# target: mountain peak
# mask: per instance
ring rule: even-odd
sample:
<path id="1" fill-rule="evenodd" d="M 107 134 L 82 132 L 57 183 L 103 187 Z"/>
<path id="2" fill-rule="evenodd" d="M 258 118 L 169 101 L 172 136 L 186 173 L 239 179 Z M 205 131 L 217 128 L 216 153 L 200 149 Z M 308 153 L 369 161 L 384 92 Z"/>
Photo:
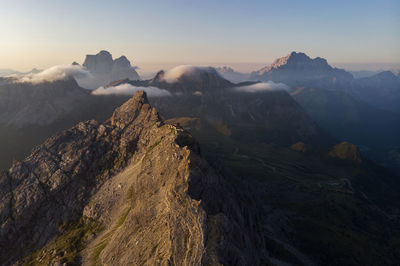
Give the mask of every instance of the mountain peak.
<path id="1" fill-rule="evenodd" d="M 292 51 L 289 55 L 276 59 L 270 66 L 265 68 L 266 71 L 269 71 L 273 69 L 277 69 L 283 66 L 288 65 L 310 65 L 329 66 L 326 59 L 319 57 L 312 59 L 307 55 L 305 53 Z"/>
<path id="2" fill-rule="evenodd" d="M 97 55 L 106 56 L 112 56 L 111 53 L 105 50 L 101 50 Z"/>
<path id="3" fill-rule="evenodd" d="M 137 91 L 132 98 L 116 109 L 113 114 L 111 118 L 111 124 L 120 128 L 124 128 L 125 127 L 133 122 L 136 124 L 144 124 L 147 122 L 153 122 L 152 124 L 160 120 L 159 116 L 155 108 L 152 108 L 149 103 L 146 93 L 143 91 Z"/>
<path id="4" fill-rule="evenodd" d="M 94 89 L 100 86 L 104 86 L 114 81 L 119 80 L 125 79 L 127 78 L 131 80 L 139 80 L 140 78 L 134 67 L 132 67 L 131 63 L 124 54 L 118 58 L 114 60 L 112 56 L 108 51 L 103 50 L 98 53 L 94 55 L 86 55 L 85 61 L 82 65 L 88 69 L 95 79 L 95 84 L 90 83 L 86 88 L 90 89 Z"/>
<path id="5" fill-rule="evenodd" d="M 131 67 L 131 63 L 130 62 L 127 58 L 126 56 L 122 56 L 114 60 L 114 64 L 120 67 L 129 68 Z"/>
<path id="6" fill-rule="evenodd" d="M 181 65 L 173 68 L 167 71 L 159 71 L 153 79 L 149 80 L 147 85 L 154 86 L 170 91 L 171 93 L 186 94 L 192 94 L 198 91 L 203 93 L 208 92 L 215 92 L 219 90 L 234 86 L 231 82 L 223 78 L 215 68 L 211 67 L 206 67 L 185 65 Z"/>
<path id="7" fill-rule="evenodd" d="M 286 84 L 297 86 L 303 86 L 309 84 L 313 81 L 319 81 L 326 86 L 330 86 L 339 82 L 345 82 L 353 79 L 353 76 L 349 73 L 341 69 L 334 68 L 329 65 L 326 59 L 320 57 L 312 58 L 301 52 L 291 52 L 289 55 L 276 59 L 272 64 L 252 73 L 250 79 L 255 80 L 282 82 Z"/>

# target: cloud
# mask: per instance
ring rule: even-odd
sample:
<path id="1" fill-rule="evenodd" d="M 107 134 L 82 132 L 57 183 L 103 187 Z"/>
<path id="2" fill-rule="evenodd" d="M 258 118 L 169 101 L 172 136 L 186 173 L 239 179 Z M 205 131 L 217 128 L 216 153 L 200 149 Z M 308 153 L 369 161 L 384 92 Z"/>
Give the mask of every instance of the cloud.
<path id="1" fill-rule="evenodd" d="M 256 92 L 269 91 L 284 90 L 288 90 L 289 88 L 286 84 L 280 83 L 275 83 L 271 81 L 267 81 L 269 82 L 262 83 L 258 83 L 251 85 L 246 86 L 236 87 L 236 91 L 247 92 L 252 93 Z"/>
<path id="2" fill-rule="evenodd" d="M 57 65 L 44 70 L 38 73 L 30 73 L 18 78 L 15 82 L 24 82 L 28 83 L 37 84 L 45 82 L 51 82 L 59 80 L 63 80 L 71 77 L 78 78 L 86 78 L 92 76 L 89 72 L 81 66 L 75 65 Z"/>
<path id="3" fill-rule="evenodd" d="M 130 96 L 132 95 L 137 91 L 145 91 L 149 97 L 156 97 L 171 96 L 171 93 L 166 90 L 157 88 L 158 87 L 140 87 L 134 86 L 130 84 L 122 84 L 117 86 L 111 87 L 100 87 L 92 92 L 93 95 L 126 95 Z"/>
<path id="4" fill-rule="evenodd" d="M 163 78 L 166 82 L 171 83 L 177 82 L 179 78 L 183 76 L 184 75 L 188 75 L 193 74 L 197 72 L 203 72 L 216 73 L 218 74 L 214 68 L 210 67 L 206 67 L 187 65 L 182 65 L 175 67 L 165 72 Z"/>

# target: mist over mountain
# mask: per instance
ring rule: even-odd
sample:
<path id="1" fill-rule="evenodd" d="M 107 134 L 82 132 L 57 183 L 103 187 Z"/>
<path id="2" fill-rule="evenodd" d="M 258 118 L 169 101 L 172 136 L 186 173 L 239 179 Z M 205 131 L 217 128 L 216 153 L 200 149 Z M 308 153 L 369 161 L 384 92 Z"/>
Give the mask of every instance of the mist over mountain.
<path id="1" fill-rule="evenodd" d="M 138 81 L 121 80 L 112 84 L 103 91 L 111 90 L 124 84 L 129 84 L 136 87 L 157 88 L 170 92 L 172 97 L 154 97 L 150 99 L 151 103 L 156 106 L 162 116 L 167 119 L 178 117 L 197 117 L 204 123 L 234 138 L 250 139 L 264 141 L 268 143 L 275 143 L 290 145 L 299 141 L 310 143 L 323 143 L 324 133 L 316 126 L 302 109 L 290 96 L 286 90 L 288 87 L 284 84 L 248 82 L 234 84 L 220 76 L 214 68 L 208 67 L 179 66 L 166 72 L 160 71 L 153 79 Z M 328 143 L 329 137 L 325 137 Z"/>
<path id="2" fill-rule="evenodd" d="M 113 86 L 125 83 L 129 83 L 136 86 L 143 86 L 147 87 L 151 86 L 166 90 L 175 95 L 191 95 L 197 92 L 202 94 L 209 93 L 215 93 L 224 91 L 224 89 L 235 86 L 233 85 L 235 84 L 225 79 L 217 72 L 215 68 L 186 65 L 181 65 L 166 71 L 159 71 L 151 80 L 136 81 L 122 80 L 109 84 Z"/>

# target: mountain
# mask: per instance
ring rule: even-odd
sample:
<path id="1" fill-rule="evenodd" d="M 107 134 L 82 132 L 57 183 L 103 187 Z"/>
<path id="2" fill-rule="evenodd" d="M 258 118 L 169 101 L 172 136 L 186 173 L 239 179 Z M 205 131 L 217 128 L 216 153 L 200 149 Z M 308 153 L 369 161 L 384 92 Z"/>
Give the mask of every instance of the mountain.
<path id="1" fill-rule="evenodd" d="M 150 100 L 164 118 L 169 119 L 176 117 L 195 117 L 212 127 L 217 129 L 234 138 L 255 140 L 287 146 L 300 141 L 317 144 L 330 143 L 331 139 L 312 121 L 299 104 L 298 105 L 285 90 L 251 91 L 245 91 L 262 84 L 251 82 L 234 84 L 221 77 L 214 68 L 186 67 L 183 69 L 179 68 L 170 72 L 161 71 L 153 79 L 145 81 L 135 81 L 123 80 L 109 85 L 112 86 L 119 86 L 123 84 L 129 84 L 139 87 L 155 87 L 171 92 L 171 97 L 155 97 Z"/>
<path id="2" fill-rule="evenodd" d="M 79 87 L 75 80 L 71 78 L 66 80 L 62 80 L 37 84 L 25 83 L 10 83 L 0 86 L 0 124 L 7 125 L 13 125 L 19 127 L 27 125 L 42 125 L 49 124 L 72 111 L 78 105 L 88 97 L 89 92 Z"/>
<path id="3" fill-rule="evenodd" d="M 362 101 L 356 99 L 349 94 L 343 91 L 321 89 L 300 87 L 291 93 L 292 97 L 301 105 L 318 125 L 337 139 L 357 144 L 360 148 L 362 153 L 375 160 L 388 166 L 393 166 L 393 163 L 388 164 L 389 152 L 395 148 L 400 146 L 400 115 L 390 111 L 380 109 Z"/>
<path id="4" fill-rule="evenodd" d="M 353 77 L 357 79 L 360 78 L 370 77 L 379 73 L 376 71 L 360 70 L 356 71 L 349 71 L 353 76 Z"/>
<path id="5" fill-rule="evenodd" d="M 252 72 L 250 76 L 250 80 L 256 80 L 282 82 L 291 86 L 297 86 L 316 85 L 329 87 L 348 82 L 352 80 L 354 76 L 342 69 L 334 68 L 329 65 L 325 59 L 319 57 L 312 59 L 310 57 L 303 53 L 292 52 L 292 53 L 284 57 L 276 59 L 270 66 L 267 66 L 257 71 Z"/>
<path id="6" fill-rule="evenodd" d="M 223 67 L 217 67 L 216 70 L 226 79 L 232 82 L 237 83 L 245 81 L 249 79 L 249 74 L 241 73 L 236 71 L 230 67 L 226 66 L 221 66 Z"/>
<path id="7" fill-rule="evenodd" d="M 164 123 L 143 92 L 137 92 L 133 97 L 115 110 L 110 119 L 102 123 L 92 120 L 82 122 L 67 130 L 56 134 L 34 149 L 26 159 L 14 162 L 9 170 L 0 174 L 0 263 L 6 265 L 12 264 L 137 265 L 169 264 L 186 265 L 335 265 L 395 264 L 400 258 L 397 252 L 400 229 L 398 222 L 399 204 L 399 181 L 395 176 L 365 160 L 358 162 L 333 158 L 327 153 L 315 154 L 262 144 L 252 145 L 245 141 L 239 142 L 208 127 L 193 127 L 191 131 L 200 136 L 200 145 L 187 130 L 172 122 Z M 199 124 L 195 120 L 185 119 L 189 123 Z"/>
<path id="8" fill-rule="evenodd" d="M 302 141 L 308 144 L 320 145 L 332 142 L 330 138 L 316 125 L 299 105 L 284 91 L 244 92 L 236 89 L 256 84 L 253 82 L 234 84 L 222 78 L 214 69 L 208 68 L 190 69 L 186 72 L 179 69 L 172 73 L 159 72 L 153 79 L 141 81 L 122 80 L 111 83 L 109 87 L 127 84 L 141 88 L 148 87 L 157 87 L 170 91 L 172 96 L 164 97 L 150 97 L 151 103 L 158 108 L 162 116 L 166 119 L 185 116 L 199 118 L 205 124 L 237 139 L 246 139 L 287 146 Z M 89 91 L 80 87 L 73 78 L 49 82 L 43 82 L 38 84 L 24 83 L 12 83 L 0 87 L 0 109 L 2 113 L 0 127 L 0 135 L 3 147 L 0 151 L 0 169 L 7 169 L 14 159 L 21 159 L 28 155 L 31 149 L 56 132 L 67 129 L 79 122 L 91 119 L 102 121 L 112 114 L 113 110 L 130 97 L 123 95 L 94 95 Z"/>
<path id="9" fill-rule="evenodd" d="M 92 75 L 95 82 L 91 79 L 92 80 L 82 79 L 78 79 L 78 83 L 82 86 L 89 89 L 94 89 L 108 84 L 113 81 L 118 80 L 124 79 L 139 80 L 140 78 L 134 67 L 132 67 L 130 62 L 124 55 L 114 60 L 111 54 L 107 51 L 102 50 L 98 54 L 94 55 L 86 55 L 85 62 L 84 60 L 83 66 L 87 68 Z"/>
<path id="10" fill-rule="evenodd" d="M 345 143 L 316 150 L 306 141 L 302 149 L 294 150 L 289 147 L 297 138 L 289 139 L 287 148 L 266 141 L 279 127 L 277 120 L 289 126 L 296 125 L 296 119 L 304 117 L 303 126 L 316 126 L 286 91 L 243 92 L 236 87 L 218 88 L 226 93 L 224 97 L 217 91 L 203 85 L 207 93 L 194 95 L 190 93 L 149 99 L 167 114 L 181 114 L 165 122 L 143 92 L 139 92 L 112 113 L 111 118 L 103 122 L 91 120 L 80 123 L 47 139 L 42 145 L 37 146 L 27 158 L 15 161 L 8 171 L 0 173 L 0 264 L 79 264 L 137 265 L 141 264 L 214 265 L 393 265 L 400 260 L 398 252 L 400 235 L 400 181 L 399 177 L 362 157 L 351 143 Z M 306 132 L 294 126 L 284 130 L 289 134 L 302 134 Z M 231 127 L 235 122 L 242 131 L 240 135 Z M 216 120 L 223 118 L 226 124 L 213 123 L 212 114 Z M 254 134 L 259 123 L 265 130 Z M 199 117 L 183 117 L 200 112 Z"/>
<path id="11" fill-rule="evenodd" d="M 26 72 L 22 72 L 10 69 L 0 69 L 0 77 L 14 76 L 18 76 L 30 74 L 35 74 L 40 72 L 40 70 L 34 68 L 30 71 Z"/>
<path id="12" fill-rule="evenodd" d="M 20 74 L 21 72 L 11 69 L 0 69 L 0 77 L 8 76 L 16 74 Z"/>
<path id="13" fill-rule="evenodd" d="M 178 66 L 168 71 L 159 71 L 154 78 L 147 81 L 136 83 L 135 84 L 146 86 L 152 86 L 167 90 L 172 93 L 178 95 L 191 95 L 197 92 L 204 94 L 210 93 L 214 94 L 222 91 L 227 88 L 235 86 L 234 84 L 224 78 L 217 72 L 215 68 L 209 67 L 188 66 L 182 65 L 183 66 Z"/>
<path id="14" fill-rule="evenodd" d="M 162 123 L 156 110 L 150 106 L 144 93 L 139 91 L 134 97 L 115 110 L 111 118 L 102 124 L 92 120 L 79 124 L 50 138 L 43 144 L 34 149 L 31 155 L 22 161 L 15 162 L 7 172 L 0 175 L 0 263 L 5 264 L 53 264 L 57 263 L 78 264 L 169 264 L 188 265 L 245 264 L 260 265 L 268 262 L 257 219 L 251 203 L 237 202 L 238 196 L 230 183 L 216 173 L 200 155 L 198 144 L 189 133 L 178 127 Z"/>
<path id="15" fill-rule="evenodd" d="M 382 109 L 398 112 L 400 111 L 398 103 L 400 96 L 400 78 L 390 71 L 384 71 L 377 74 L 370 72 L 357 73 L 356 77 L 363 75 L 368 75 L 365 77 L 355 78 L 348 72 L 342 69 L 334 68 L 329 65 L 325 59 L 318 57 L 313 59 L 303 53 L 293 52 L 285 57 L 279 58 L 272 64 L 257 71 L 252 72 L 250 76 L 250 80 L 256 80 L 280 82 L 288 85 L 294 89 L 297 87 L 306 87 L 341 91 L 345 91 L 359 101 L 364 101 Z"/>
<path id="16" fill-rule="evenodd" d="M 66 129 L 81 121 L 91 119 L 104 120 L 112 113 L 116 106 L 120 105 L 125 99 L 117 96 L 93 96 L 88 90 L 81 88 L 73 78 L 68 78 L 51 82 L 45 82 L 34 84 L 26 82 L 22 83 L 16 82 L 9 80 L 0 85 L 0 137 L 1 141 L 0 158 L 0 169 L 5 169 L 9 167 L 13 159 L 26 157 L 31 149 L 42 142 L 47 138 L 58 131 Z"/>
<path id="17" fill-rule="evenodd" d="M 350 92 L 353 96 L 361 100 L 383 109 L 394 111 L 400 113 L 400 107 L 399 103 L 400 99 L 400 77 L 396 76 L 390 71 L 384 71 L 375 75 L 368 77 L 357 79 L 354 82 L 352 88 Z"/>

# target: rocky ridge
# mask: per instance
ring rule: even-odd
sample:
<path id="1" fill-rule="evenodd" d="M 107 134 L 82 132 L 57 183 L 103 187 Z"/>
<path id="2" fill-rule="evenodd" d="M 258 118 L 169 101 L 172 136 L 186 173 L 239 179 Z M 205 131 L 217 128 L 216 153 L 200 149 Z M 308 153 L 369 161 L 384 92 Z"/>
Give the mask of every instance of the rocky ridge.
<path id="1" fill-rule="evenodd" d="M 48 139 L 44 144 L 34 149 L 31 155 L 22 161 L 16 161 L 8 171 L 0 175 L 0 260 L 2 264 L 25 263 L 47 264 L 62 263 L 93 264 L 185 264 L 189 265 L 208 264 L 264 264 L 267 258 L 258 229 L 256 212 L 252 213 L 250 204 L 243 206 L 235 200 L 237 192 L 202 159 L 198 144 L 187 131 L 175 126 L 163 124 L 155 108 L 150 107 L 144 92 L 137 92 L 134 97 L 116 110 L 111 118 L 102 124 L 93 120 L 81 123 Z"/>

